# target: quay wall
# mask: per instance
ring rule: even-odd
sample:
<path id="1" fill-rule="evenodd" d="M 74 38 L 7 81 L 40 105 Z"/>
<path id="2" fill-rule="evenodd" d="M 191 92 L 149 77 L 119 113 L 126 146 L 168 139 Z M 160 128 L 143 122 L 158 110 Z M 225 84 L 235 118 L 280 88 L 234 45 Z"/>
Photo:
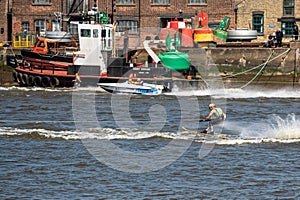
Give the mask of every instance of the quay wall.
<path id="1" fill-rule="evenodd" d="M 215 48 L 217 49 L 207 51 L 208 54 L 217 65 L 225 65 L 241 67 L 255 67 L 263 64 L 267 62 L 267 67 L 270 68 L 278 69 L 279 71 L 286 72 L 292 71 L 294 69 L 295 57 L 295 50 L 285 48 L 271 49 L 261 48 L 241 49 L 237 48 L 233 49 L 234 48 L 228 49 L 224 48 L 220 49 L 221 48 Z"/>
<path id="2" fill-rule="evenodd" d="M 295 66 L 298 62 L 296 59 L 296 49 L 286 48 L 209 48 L 205 49 L 196 48 L 192 49 L 184 49 L 190 56 L 192 64 L 196 66 L 206 66 L 211 65 L 228 67 L 230 72 L 230 67 L 245 68 L 250 68 L 258 66 L 264 65 L 267 61 L 266 68 L 271 68 L 278 71 L 285 73 L 293 71 Z"/>

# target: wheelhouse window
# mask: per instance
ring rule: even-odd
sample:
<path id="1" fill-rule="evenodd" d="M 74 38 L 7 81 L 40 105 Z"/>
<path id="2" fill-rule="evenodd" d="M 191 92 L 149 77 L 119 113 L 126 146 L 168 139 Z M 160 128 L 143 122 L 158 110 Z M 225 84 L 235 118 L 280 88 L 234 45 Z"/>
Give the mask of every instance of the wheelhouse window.
<path id="1" fill-rule="evenodd" d="M 89 29 L 81 29 L 80 32 L 80 36 L 83 37 L 91 37 L 91 30 Z"/>
<path id="2" fill-rule="evenodd" d="M 93 38 L 98 38 L 98 29 L 93 29 Z"/>
<path id="3" fill-rule="evenodd" d="M 189 4 L 196 5 L 206 5 L 207 4 L 207 0 L 189 0 Z"/>
<path id="4" fill-rule="evenodd" d="M 288 15 L 290 16 L 294 16 L 294 0 L 284 0 L 283 5 L 283 14 L 284 16 Z"/>
<path id="5" fill-rule="evenodd" d="M 131 5 L 135 3 L 134 0 L 118 0 L 118 4 L 121 5 Z"/>
<path id="6" fill-rule="evenodd" d="M 118 20 L 118 23 L 116 31 L 119 32 L 125 32 L 126 28 L 128 29 L 128 33 L 138 33 L 138 21 L 134 20 Z"/>
<path id="7" fill-rule="evenodd" d="M 256 30 L 258 34 L 259 35 L 263 35 L 264 31 L 264 18 L 263 14 L 254 14 L 252 18 L 252 24 L 253 30 Z"/>
<path id="8" fill-rule="evenodd" d="M 44 48 L 45 46 L 45 45 L 44 41 L 39 41 L 36 46 L 39 47 Z"/>
<path id="9" fill-rule="evenodd" d="M 284 36 L 293 36 L 293 23 L 292 21 L 288 21 L 286 22 L 282 21 L 282 23 L 281 28 Z"/>
<path id="10" fill-rule="evenodd" d="M 170 0 L 152 0 L 152 4 L 155 5 L 166 5 L 170 4 Z"/>

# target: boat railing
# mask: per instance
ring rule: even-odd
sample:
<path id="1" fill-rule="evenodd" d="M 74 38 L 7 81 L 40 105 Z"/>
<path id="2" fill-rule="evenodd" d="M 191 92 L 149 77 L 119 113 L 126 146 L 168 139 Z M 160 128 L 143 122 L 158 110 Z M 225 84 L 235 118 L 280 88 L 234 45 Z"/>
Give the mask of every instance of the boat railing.
<path id="1" fill-rule="evenodd" d="M 13 36 L 13 44 L 14 48 L 30 48 L 34 47 L 36 40 L 36 36 L 33 34 L 17 34 Z"/>
<path id="2" fill-rule="evenodd" d="M 75 47 L 60 47 L 56 48 L 53 48 L 49 49 L 52 54 L 68 55 L 73 55 L 73 53 L 79 51 L 79 48 Z"/>
<path id="3" fill-rule="evenodd" d="M 59 71 L 61 72 L 65 71 L 66 72 L 68 71 L 68 67 L 64 66 L 66 65 L 61 65 L 50 63 L 41 62 L 35 61 L 33 61 L 29 63 L 21 63 L 19 64 L 21 68 L 26 69 L 28 69 L 30 71 L 36 70 L 41 72 L 39 73 L 44 73 L 46 71 L 51 71 L 53 75 L 54 74 Z"/>
<path id="4" fill-rule="evenodd" d="M 77 47 L 66 47 L 63 49 L 64 53 L 64 54 L 69 55 L 73 55 L 73 53 L 79 51 L 79 48 Z"/>

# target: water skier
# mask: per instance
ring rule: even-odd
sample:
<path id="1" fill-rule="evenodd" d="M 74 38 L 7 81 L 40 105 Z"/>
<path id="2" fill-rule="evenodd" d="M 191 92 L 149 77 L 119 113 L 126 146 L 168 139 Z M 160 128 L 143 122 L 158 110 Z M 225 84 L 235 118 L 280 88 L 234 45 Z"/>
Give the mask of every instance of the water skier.
<path id="1" fill-rule="evenodd" d="M 210 133 L 212 134 L 214 133 L 213 126 L 215 124 L 217 124 L 221 122 L 226 120 L 226 115 L 221 108 L 216 107 L 215 104 L 211 103 L 212 104 L 209 104 L 210 113 L 209 114 L 203 121 L 209 121 L 209 124 L 207 128 L 202 132 L 206 133 Z"/>

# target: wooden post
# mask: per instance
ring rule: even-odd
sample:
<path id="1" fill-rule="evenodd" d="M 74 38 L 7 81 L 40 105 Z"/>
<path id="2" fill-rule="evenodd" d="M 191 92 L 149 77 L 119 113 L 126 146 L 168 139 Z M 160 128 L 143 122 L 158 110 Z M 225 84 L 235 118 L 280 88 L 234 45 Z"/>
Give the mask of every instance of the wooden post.
<path id="1" fill-rule="evenodd" d="M 293 86 L 294 88 L 295 84 L 297 76 L 297 67 L 299 55 L 299 48 L 297 48 L 295 52 L 295 56 L 294 67 L 294 73 L 293 82 Z"/>

